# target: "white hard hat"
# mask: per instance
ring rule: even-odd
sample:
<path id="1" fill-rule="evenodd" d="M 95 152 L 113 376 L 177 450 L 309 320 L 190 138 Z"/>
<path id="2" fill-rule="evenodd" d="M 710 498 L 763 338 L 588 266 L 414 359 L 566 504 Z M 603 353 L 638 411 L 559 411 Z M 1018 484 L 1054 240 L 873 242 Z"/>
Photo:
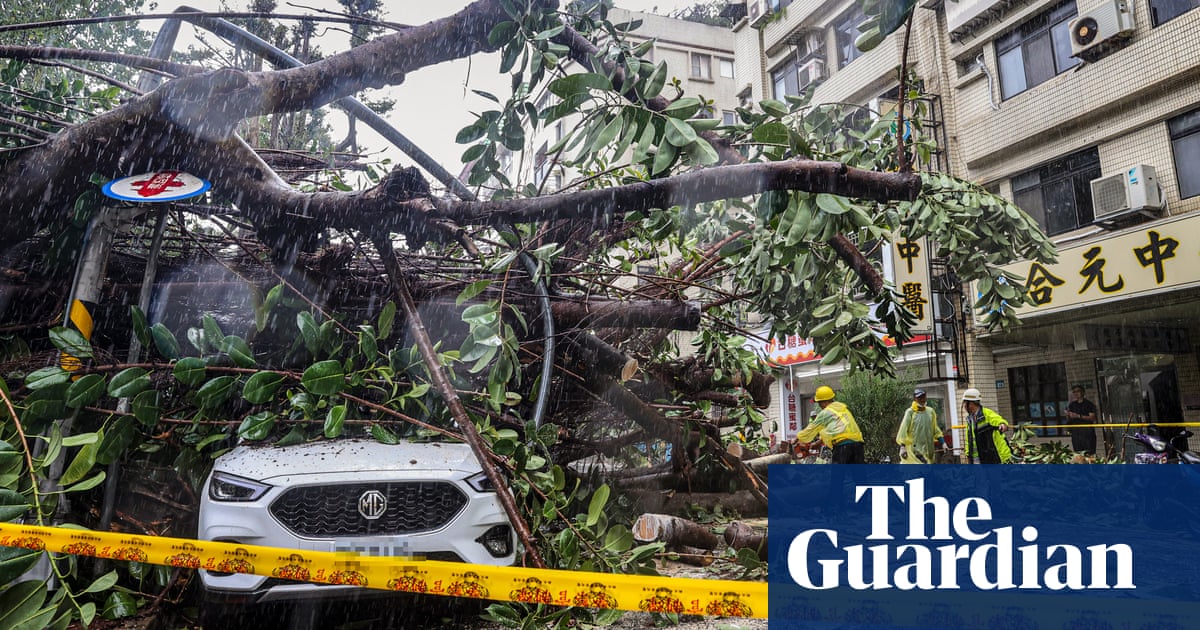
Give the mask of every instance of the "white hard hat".
<path id="1" fill-rule="evenodd" d="M 963 392 L 962 399 L 963 402 L 981 402 L 981 394 L 979 390 L 975 388 L 968 388 Z"/>

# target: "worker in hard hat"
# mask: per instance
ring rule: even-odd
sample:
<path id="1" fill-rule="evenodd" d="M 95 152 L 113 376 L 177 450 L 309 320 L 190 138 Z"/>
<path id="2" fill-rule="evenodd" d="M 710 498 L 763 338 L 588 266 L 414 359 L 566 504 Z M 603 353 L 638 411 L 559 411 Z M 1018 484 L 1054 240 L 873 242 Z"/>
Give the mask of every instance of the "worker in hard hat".
<path id="1" fill-rule="evenodd" d="M 921 387 L 913 391 L 913 402 L 905 411 L 895 440 L 900 447 L 900 464 L 934 463 L 936 451 L 944 448 L 944 438 L 937 420 L 936 411 L 927 405 L 927 394 Z"/>
<path id="2" fill-rule="evenodd" d="M 865 454 L 862 434 L 851 412 L 845 404 L 835 400 L 835 392 L 829 386 L 819 386 L 816 391 L 813 400 L 821 409 L 805 428 L 798 433 L 795 439 L 799 443 L 809 442 L 819 437 L 825 445 L 832 449 L 831 463 L 851 463 L 860 464 L 865 463 Z"/>
<path id="3" fill-rule="evenodd" d="M 966 425 L 967 456 L 972 463 L 996 464 L 1007 463 L 1011 458 L 1011 451 L 1004 433 L 1008 428 L 1008 422 L 996 412 L 983 406 L 980 391 L 975 388 L 968 388 L 963 392 L 962 400 L 966 415 Z"/>

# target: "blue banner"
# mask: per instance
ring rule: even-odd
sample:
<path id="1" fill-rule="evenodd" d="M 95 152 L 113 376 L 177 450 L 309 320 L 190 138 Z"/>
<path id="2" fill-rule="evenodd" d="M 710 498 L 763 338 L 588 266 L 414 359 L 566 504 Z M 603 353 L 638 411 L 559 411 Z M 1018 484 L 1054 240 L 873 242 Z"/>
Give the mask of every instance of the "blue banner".
<path id="1" fill-rule="evenodd" d="M 969 628 L 973 630 L 1145 629 L 1200 629 L 1200 467 L 1184 465 L 782 465 L 769 467 L 769 628 Z"/>

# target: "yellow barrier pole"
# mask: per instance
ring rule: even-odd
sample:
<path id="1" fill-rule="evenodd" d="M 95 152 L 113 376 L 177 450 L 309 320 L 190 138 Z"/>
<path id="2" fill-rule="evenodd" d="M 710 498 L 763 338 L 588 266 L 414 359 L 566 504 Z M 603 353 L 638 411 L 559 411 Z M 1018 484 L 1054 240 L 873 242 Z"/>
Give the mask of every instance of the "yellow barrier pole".
<path id="1" fill-rule="evenodd" d="M 164 565 L 175 567 L 250 574 L 324 584 L 348 585 L 389 591 L 568 606 L 696 615 L 766 618 L 768 606 L 767 583 L 757 582 L 680 578 L 479 565 L 398 557 L 361 556 L 354 553 L 309 551 L 187 539 L 0 523 L 0 546 Z"/>

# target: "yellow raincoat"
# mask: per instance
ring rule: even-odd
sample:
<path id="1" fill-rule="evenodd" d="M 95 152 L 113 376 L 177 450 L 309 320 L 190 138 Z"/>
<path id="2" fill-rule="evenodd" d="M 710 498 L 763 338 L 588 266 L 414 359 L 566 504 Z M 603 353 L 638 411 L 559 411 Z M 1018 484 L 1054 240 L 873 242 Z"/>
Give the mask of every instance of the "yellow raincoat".
<path id="1" fill-rule="evenodd" d="M 915 402 L 906 410 L 896 437 L 896 443 L 903 447 L 903 456 L 899 462 L 905 464 L 934 463 L 936 443 L 944 437 L 937 421 L 936 412 L 932 407 L 927 406 L 921 407 Z"/>

